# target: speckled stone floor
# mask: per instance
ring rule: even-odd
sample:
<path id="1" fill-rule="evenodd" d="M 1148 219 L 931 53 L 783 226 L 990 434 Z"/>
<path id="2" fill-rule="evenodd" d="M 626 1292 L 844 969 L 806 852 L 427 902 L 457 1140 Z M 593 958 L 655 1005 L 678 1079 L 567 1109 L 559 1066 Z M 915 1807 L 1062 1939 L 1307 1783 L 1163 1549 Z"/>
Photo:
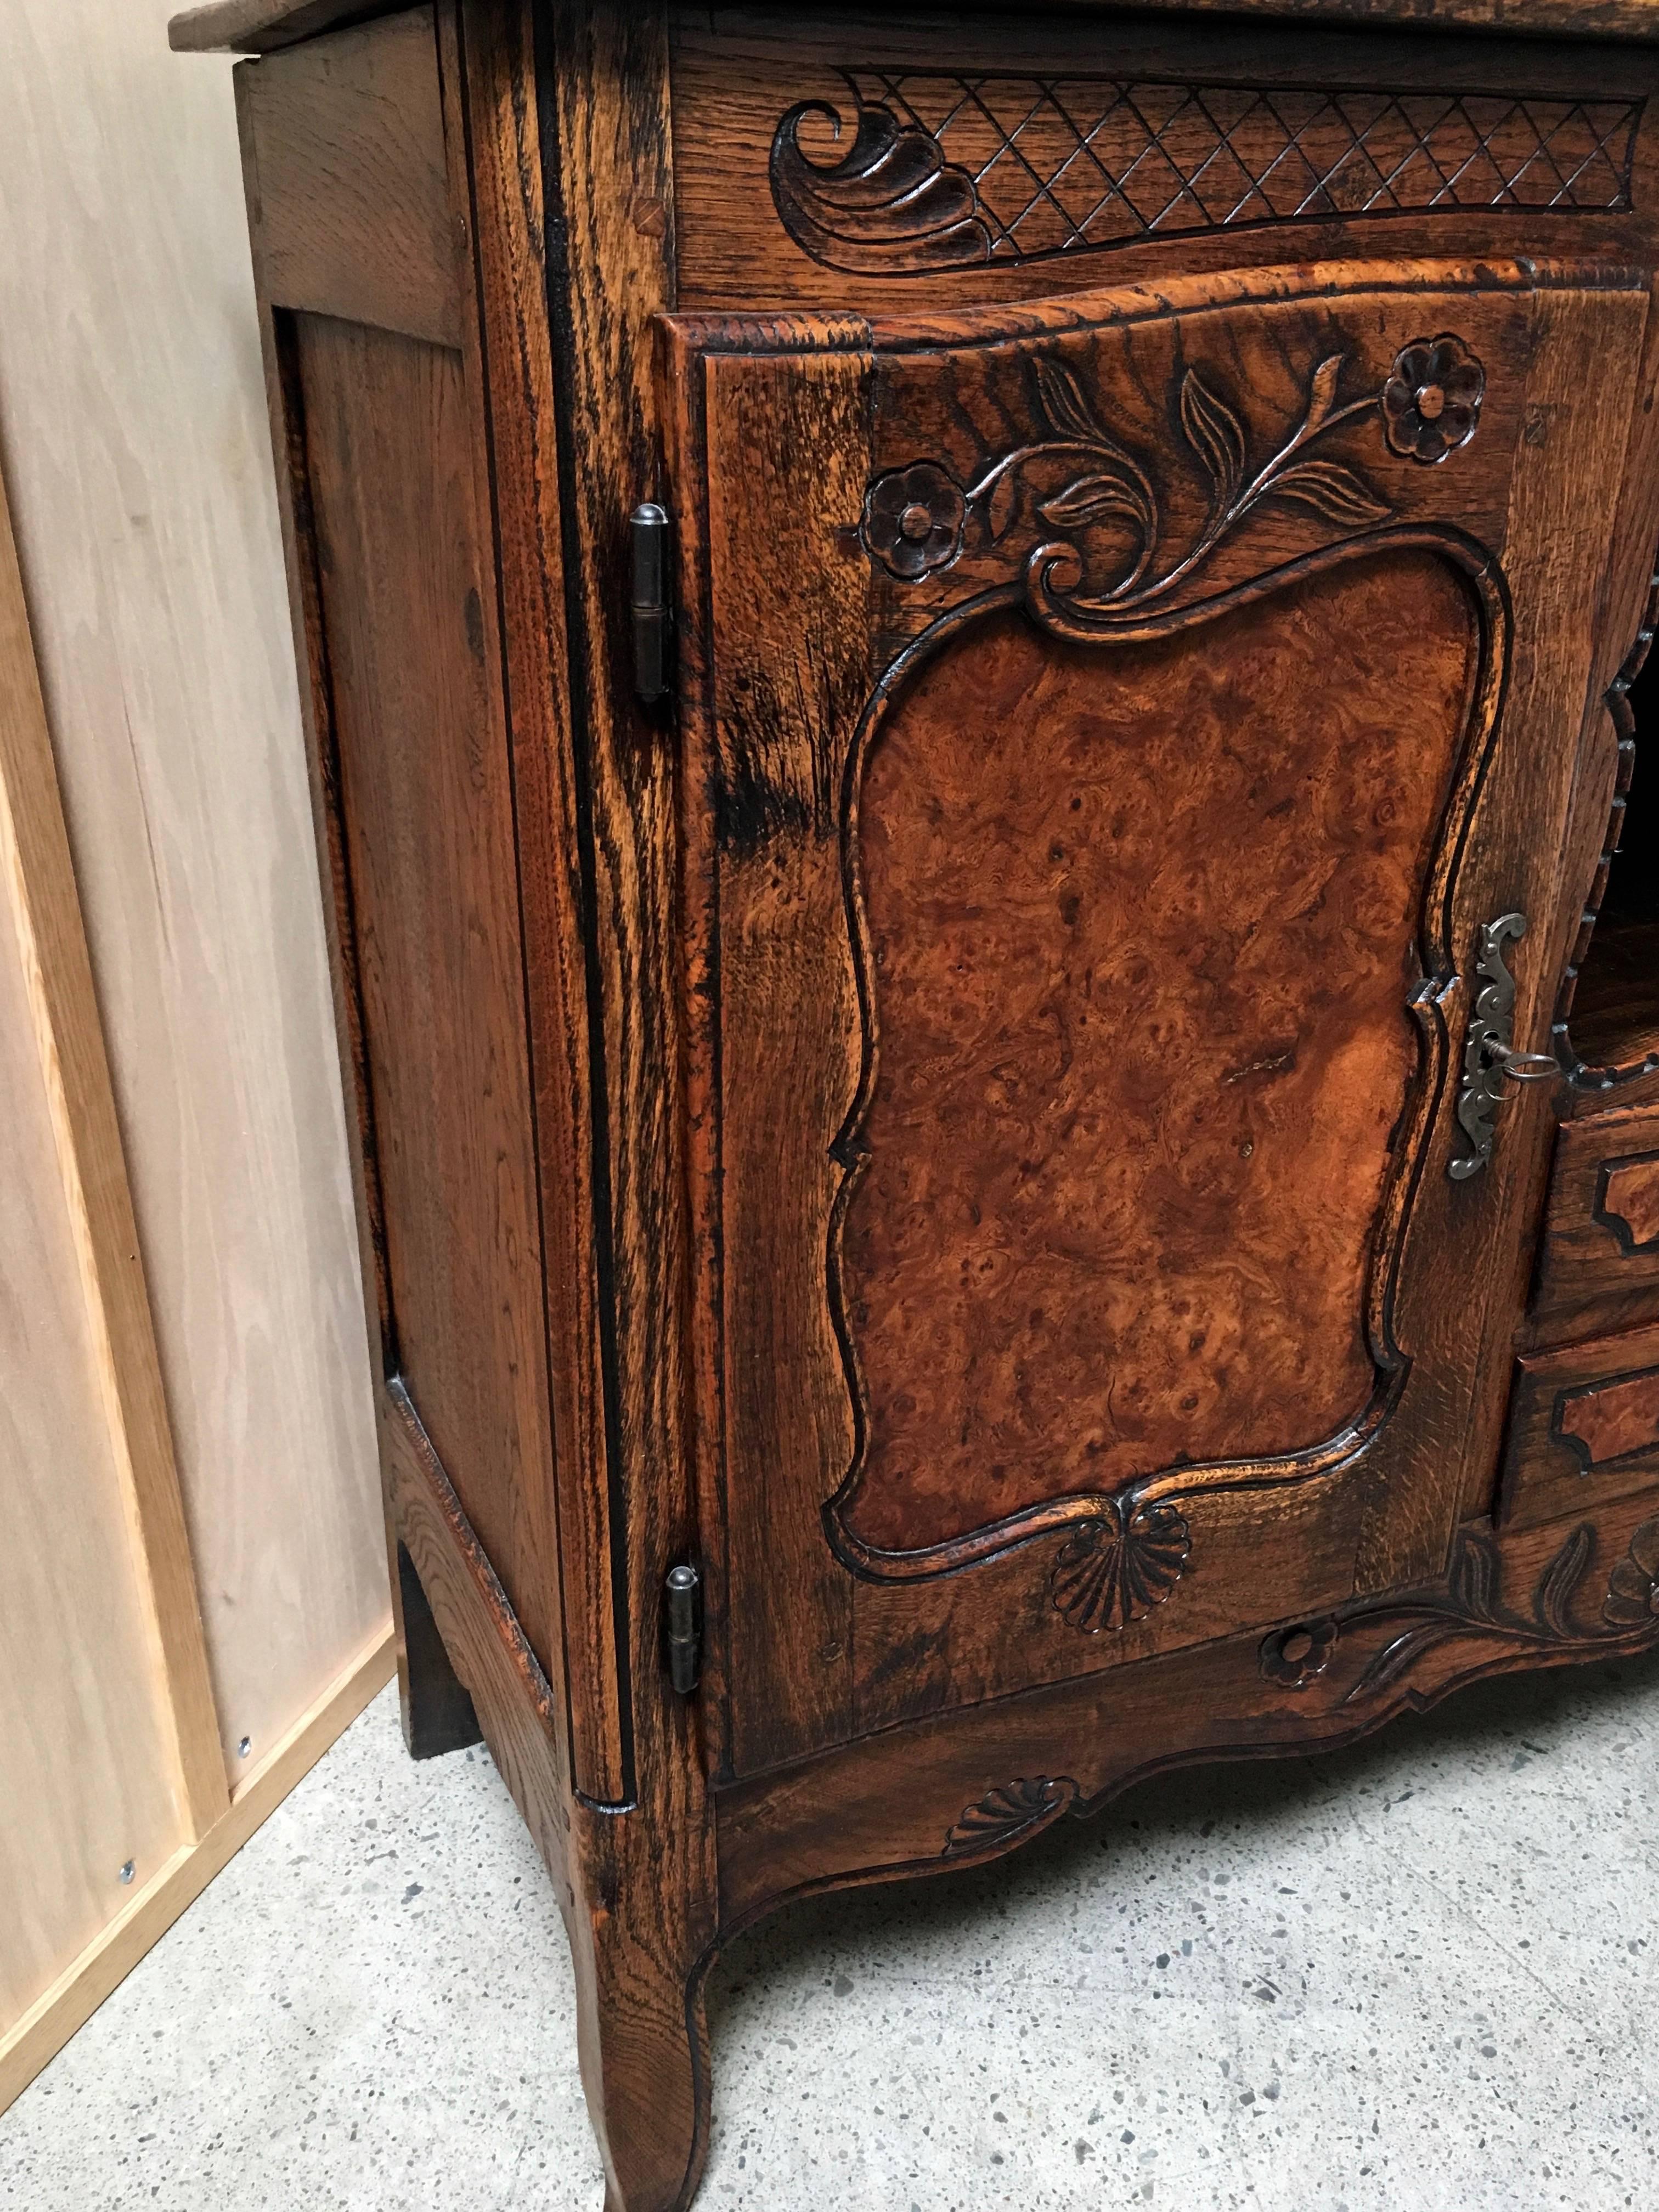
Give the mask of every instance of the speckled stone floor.
<path id="1" fill-rule="evenodd" d="M 1659 1660 L 1487 1686 L 1344 1754 L 1266 1766 L 1212 1769 L 1146 1787 L 1093 1826 L 1066 1824 L 996 1868 L 797 1907 L 736 1945 L 712 1989 L 716 2119 L 702 2203 L 723 2212 L 1049 2212 L 1049 2208 L 1259 2208 L 1259 2212 L 1597 2212 L 1659 2203 L 1659 1937 L 1653 1901 L 1659 1845 Z M 503 1787 L 481 1751 L 416 1769 L 404 1758 L 390 1692 L 371 1709 L 0 2124 L 0 2204 L 39 2212 L 598 2212 L 603 2192 L 575 2072 L 571 1980 L 552 1897 Z"/>

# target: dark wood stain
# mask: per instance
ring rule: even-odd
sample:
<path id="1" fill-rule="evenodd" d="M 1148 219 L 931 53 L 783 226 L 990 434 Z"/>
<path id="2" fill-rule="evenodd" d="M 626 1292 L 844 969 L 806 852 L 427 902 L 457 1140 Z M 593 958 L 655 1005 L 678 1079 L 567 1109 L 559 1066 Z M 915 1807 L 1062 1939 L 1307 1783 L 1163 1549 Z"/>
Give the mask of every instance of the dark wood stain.
<path id="1" fill-rule="evenodd" d="M 1482 1674 L 1644 1649 L 1659 1621 L 1659 1273 L 1652 1179 L 1659 1075 L 1516 1094 L 1480 1176 L 1455 1182 L 1455 1098 L 1481 927 L 1516 909 L 1515 1043 L 1538 1048 L 1599 893 L 1659 512 L 1659 107 L 1655 58 L 1525 39 L 1449 35 L 1449 23 L 1611 35 L 1640 27 L 1630 1 L 1452 0 L 1422 38 L 1413 0 L 1231 1 L 1228 13 L 708 8 L 684 0 L 228 0 L 176 34 L 293 50 L 239 72 L 238 102 L 363 1255 L 409 1742 L 424 1755 L 483 1734 L 547 1862 L 572 1942 L 580 2060 L 613 2212 L 685 2212 L 708 2139 L 704 1977 L 720 1943 L 787 1896 L 989 1857 L 1167 1765 L 1337 1743 Z M 1384 102 L 1433 135 L 1433 102 L 1536 96 L 1548 113 L 1644 100 L 1626 178 L 1593 206 L 1362 209 L 1341 177 L 1329 206 L 1200 228 L 1191 207 L 1119 238 L 958 257 L 1007 206 L 1001 175 L 933 185 L 870 220 L 841 187 L 791 235 L 770 173 L 782 118 L 806 101 L 853 113 L 869 71 L 1283 90 L 1333 149 L 1332 93 Z M 678 560 L 676 714 L 632 696 L 626 516 L 642 497 L 671 507 Z M 681 1560 L 702 1571 L 708 1638 L 696 1693 L 676 1696 L 662 1662 L 662 1579 Z M 1649 958 L 1633 939 L 1571 1008 L 1626 1039 L 1653 1030 Z M 1455 414 L 1408 364 L 1446 346 Z M 809 114 L 799 148 L 822 170 L 836 152 Z M 896 149 L 926 169 L 932 126 Z"/>

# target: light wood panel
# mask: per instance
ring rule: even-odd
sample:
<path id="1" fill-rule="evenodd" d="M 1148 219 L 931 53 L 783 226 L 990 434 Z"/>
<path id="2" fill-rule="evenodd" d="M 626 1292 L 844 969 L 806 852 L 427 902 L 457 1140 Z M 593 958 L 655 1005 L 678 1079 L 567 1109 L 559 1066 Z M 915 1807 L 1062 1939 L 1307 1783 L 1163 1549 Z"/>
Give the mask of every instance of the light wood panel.
<path id="1" fill-rule="evenodd" d="M 36 1049 L 26 962 L 9 896 L 0 896 L 0 2023 L 23 2013 L 126 1900 L 118 1870 L 131 1860 L 146 1881 L 191 1838 L 188 1817 L 177 1785 L 170 1712 L 99 1380 L 100 1351 L 84 1301 L 74 1229 L 59 1173 L 52 1101 Z"/>
<path id="2" fill-rule="evenodd" d="M 5 493 L 0 480 L 0 872 L 12 928 L 17 974 L 35 1051 L 82 1305 L 92 1401 L 103 1413 L 106 1441 L 140 1576 L 143 1625 L 182 1814 L 192 1838 L 223 1813 L 228 1796 L 196 1590 L 139 1245 Z M 81 1463 L 71 1453 L 55 1494 L 74 1500 Z M 26 1395 L 40 1377 L 26 1364 L 14 1371 Z"/>
<path id="3" fill-rule="evenodd" d="M 0 2039 L 0 2111 L 3 2111 L 222 1869 L 392 1675 L 396 1662 L 390 1628 L 378 1631 L 244 1777 L 222 1816 L 194 1846 L 182 1846 L 159 1864 L 148 1880 L 136 1869 L 134 1885 L 119 1892 L 125 1903 Z"/>
<path id="4" fill-rule="evenodd" d="M 230 89 L 223 66 L 171 58 L 160 0 L 14 0 L 0 15 L 8 125 L 0 137 L 0 429 L 171 1410 L 223 1749 L 233 1778 L 257 1763 L 386 1619 L 387 1592 L 351 1205 Z"/>

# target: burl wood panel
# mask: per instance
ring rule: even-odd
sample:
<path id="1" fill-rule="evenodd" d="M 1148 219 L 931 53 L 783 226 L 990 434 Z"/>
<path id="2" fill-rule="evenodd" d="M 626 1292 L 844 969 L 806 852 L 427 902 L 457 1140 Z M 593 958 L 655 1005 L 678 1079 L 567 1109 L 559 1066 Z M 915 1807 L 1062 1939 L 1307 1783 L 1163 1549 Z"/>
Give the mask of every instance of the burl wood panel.
<path id="1" fill-rule="evenodd" d="M 930 665 L 872 750 L 859 810 L 864 891 L 872 951 L 880 1073 L 861 1136 L 868 1158 L 848 1206 L 842 1255 L 847 1317 L 863 1377 L 869 1431 L 861 1485 L 845 1516 L 866 1543 L 894 1551 L 937 1545 L 1066 1492 L 1105 1490 L 1174 1464 L 1284 1455 L 1320 1443 L 1363 1413 L 1376 1381 L 1364 1325 L 1367 1260 L 1418 1042 L 1407 1001 L 1421 978 L 1414 936 L 1426 872 L 1466 716 L 1477 644 L 1473 607 L 1460 577 L 1431 555 L 1409 552 L 1353 564 L 1161 642 L 1098 651 L 1045 640 L 1020 616 L 973 633 Z"/>
<path id="2" fill-rule="evenodd" d="M 371 1112 L 392 1313 L 386 1363 L 401 1375 L 544 1669 L 551 1669 L 557 1589 L 551 1470 L 547 1460 L 543 1303 L 507 760 L 486 687 L 484 608 L 461 357 L 418 341 L 320 318 L 298 317 L 295 322 L 349 873 L 367 1036 Z"/>
<path id="3" fill-rule="evenodd" d="M 1557 1403 L 1553 1426 L 1563 1442 L 1580 1456 L 1586 1468 L 1600 1468 L 1659 1446 L 1659 1369 L 1650 1370 L 1561 1395 Z"/>
<path id="4" fill-rule="evenodd" d="M 1659 1153 L 1651 1153 L 1612 1164 L 1606 1169 L 1598 1212 L 1618 1237 L 1622 1249 L 1632 1254 L 1644 1251 L 1659 1242 Z"/>

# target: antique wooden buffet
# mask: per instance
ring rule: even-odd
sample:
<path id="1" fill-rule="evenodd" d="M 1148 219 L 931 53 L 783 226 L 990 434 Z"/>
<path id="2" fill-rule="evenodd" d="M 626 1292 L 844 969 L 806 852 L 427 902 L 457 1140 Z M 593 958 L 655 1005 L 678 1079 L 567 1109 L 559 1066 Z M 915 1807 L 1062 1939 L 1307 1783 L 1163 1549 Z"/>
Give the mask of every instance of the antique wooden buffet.
<path id="1" fill-rule="evenodd" d="M 1643 665 L 1659 514 L 1659 74 L 1645 0 L 1293 0 L 1236 11 L 475 0 L 393 10 L 319 0 L 227 0 L 174 25 L 179 46 L 236 46 L 246 182 L 348 1079 L 411 1750 L 487 1739 L 557 1882 L 577 1965 L 583 2071 L 617 2212 L 667 2212 L 696 2188 L 709 2105 L 702 1978 L 731 1933 L 787 1897 L 984 1859 L 1164 1765 L 1338 1743 L 1480 1674 L 1634 1650 L 1659 1633 L 1659 767 L 1646 768 Z"/>

